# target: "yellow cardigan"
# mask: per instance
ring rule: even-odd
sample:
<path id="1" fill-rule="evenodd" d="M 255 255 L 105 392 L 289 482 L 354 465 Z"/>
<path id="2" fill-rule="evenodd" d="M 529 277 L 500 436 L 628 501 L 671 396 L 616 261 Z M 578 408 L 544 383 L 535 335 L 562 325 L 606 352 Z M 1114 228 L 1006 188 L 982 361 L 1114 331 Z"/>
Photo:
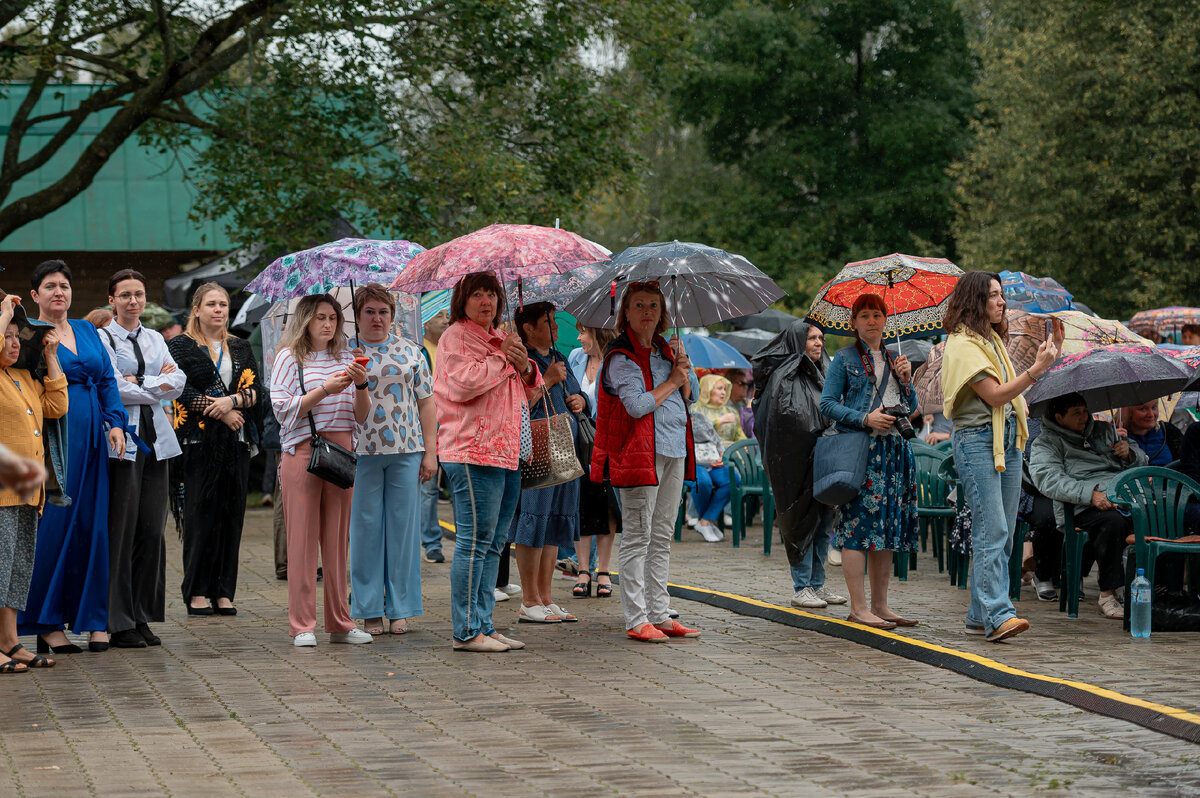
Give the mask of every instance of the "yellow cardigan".
<path id="1" fill-rule="evenodd" d="M 67 379 L 64 375 L 42 382 L 34 378 L 27 370 L 9 367 L 0 371 L 0 442 L 19 455 L 44 462 L 44 418 L 59 418 L 66 414 L 68 407 Z M 44 487 L 32 498 L 23 503 L 14 490 L 0 489 L 0 507 L 27 505 L 37 507 L 40 513 L 45 501 Z"/>
<path id="2" fill-rule="evenodd" d="M 982 372 L 1003 384 L 1001 364 L 996 357 L 997 351 L 1010 377 L 1015 377 L 1016 373 L 1003 342 L 994 330 L 989 341 L 963 325 L 947 338 L 943 354 L 941 376 L 944 415 L 951 420 L 965 390 L 973 390 L 970 386 L 973 379 Z M 992 407 L 993 456 L 996 471 L 1006 471 L 1003 437 L 1004 421 L 1004 407 Z M 1018 425 L 1016 442 L 1018 449 L 1024 449 L 1028 436 L 1026 403 L 1023 396 L 1019 395 L 1012 400 L 1013 413 Z"/>

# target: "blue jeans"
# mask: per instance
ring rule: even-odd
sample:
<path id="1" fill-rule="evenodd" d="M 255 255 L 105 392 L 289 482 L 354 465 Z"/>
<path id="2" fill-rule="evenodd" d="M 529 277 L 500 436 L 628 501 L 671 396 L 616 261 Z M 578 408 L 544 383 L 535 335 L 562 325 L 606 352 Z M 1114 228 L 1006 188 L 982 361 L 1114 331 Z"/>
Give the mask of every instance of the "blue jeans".
<path id="1" fill-rule="evenodd" d="M 349 531 L 351 602 L 351 617 L 401 619 L 422 615 L 419 533 L 420 515 L 410 510 L 418 501 L 419 468 L 424 452 L 358 456 Z"/>
<path id="2" fill-rule="evenodd" d="M 437 506 L 438 502 L 438 481 L 437 476 L 419 485 L 420 501 L 420 538 L 422 547 L 427 554 L 442 549 L 442 529 L 439 522 Z"/>
<path id="3" fill-rule="evenodd" d="M 826 578 L 825 564 L 837 511 L 834 507 L 823 506 L 820 515 L 820 519 L 810 547 L 799 566 L 789 566 L 794 586 L 794 592 L 798 592 L 808 587 L 818 591 L 824 585 Z"/>
<path id="4" fill-rule="evenodd" d="M 1021 486 L 1022 454 L 1015 444 L 1016 422 L 1011 418 L 1006 421 L 1004 431 L 1005 472 L 997 472 L 994 465 L 992 428 L 990 424 L 954 430 L 953 449 L 960 487 L 972 513 L 971 531 L 972 551 L 969 580 L 971 597 L 965 623 L 972 626 L 983 626 L 988 634 L 1017 615 L 1008 594 L 1009 586 L 1008 564 L 1012 551 Z"/>
<path id="5" fill-rule="evenodd" d="M 698 465 L 696 469 L 696 508 L 701 519 L 716 522 L 720 517 L 722 511 L 727 503 L 731 492 L 730 485 L 730 467 L 726 465 L 714 468 Z"/>
<path id="6" fill-rule="evenodd" d="M 451 566 L 451 613 L 454 639 L 466 642 L 480 634 L 489 635 L 495 632 L 492 619 L 495 601 L 494 595 L 500 558 L 506 548 L 509 530 L 520 496 L 521 486 L 519 470 L 457 463 L 441 463 L 450 485 L 456 528 L 455 552 Z"/>

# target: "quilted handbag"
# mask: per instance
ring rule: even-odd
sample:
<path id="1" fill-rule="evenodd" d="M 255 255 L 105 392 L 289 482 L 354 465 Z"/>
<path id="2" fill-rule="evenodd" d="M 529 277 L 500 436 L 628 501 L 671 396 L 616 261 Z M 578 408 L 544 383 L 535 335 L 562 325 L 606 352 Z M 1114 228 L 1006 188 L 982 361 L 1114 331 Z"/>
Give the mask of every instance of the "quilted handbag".
<path id="1" fill-rule="evenodd" d="M 351 488 L 354 484 L 357 460 L 356 455 L 338 444 L 322 436 L 317 432 L 313 415 L 309 412 L 308 417 L 311 433 L 311 453 L 307 471 L 321 479 L 343 489 Z M 298 366 L 298 375 L 301 391 L 305 392 L 302 367 Z"/>
<path id="2" fill-rule="evenodd" d="M 843 431 L 835 434 L 827 434 L 817 439 L 814 451 L 813 474 L 813 495 L 816 500 L 830 506 L 844 505 L 858 495 L 864 482 L 871 434 L 867 431 Z"/>
<path id="3" fill-rule="evenodd" d="M 520 463 L 522 490 L 545 488 L 562 484 L 581 477 L 584 473 L 576 454 L 574 437 L 571 430 L 568 413 L 551 414 L 551 408 L 544 389 L 542 399 L 546 414 L 545 418 L 531 419 L 530 425 L 533 447 L 533 453 L 530 459 Z"/>

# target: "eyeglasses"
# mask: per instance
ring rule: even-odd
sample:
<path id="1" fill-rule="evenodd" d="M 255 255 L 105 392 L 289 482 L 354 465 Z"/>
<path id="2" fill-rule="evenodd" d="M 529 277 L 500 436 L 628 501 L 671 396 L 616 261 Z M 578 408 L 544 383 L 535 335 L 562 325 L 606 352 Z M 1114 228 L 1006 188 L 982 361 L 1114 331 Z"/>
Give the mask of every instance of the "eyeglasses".
<path id="1" fill-rule="evenodd" d="M 135 293 L 124 292 L 115 296 L 115 299 L 121 302 L 128 302 L 131 300 L 145 300 L 147 295 L 143 290 Z"/>

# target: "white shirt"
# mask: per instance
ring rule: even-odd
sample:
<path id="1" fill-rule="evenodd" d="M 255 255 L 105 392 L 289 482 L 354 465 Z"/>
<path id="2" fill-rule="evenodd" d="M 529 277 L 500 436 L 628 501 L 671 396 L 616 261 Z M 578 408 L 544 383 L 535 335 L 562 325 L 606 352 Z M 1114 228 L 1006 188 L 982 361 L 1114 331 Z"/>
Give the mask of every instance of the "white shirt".
<path id="1" fill-rule="evenodd" d="M 161 373 L 165 364 L 176 365 L 161 334 L 140 324 L 132 333 L 123 327 L 114 319 L 108 326 L 101 328 L 99 336 L 110 357 L 119 392 L 129 420 L 128 432 L 133 432 L 144 440 L 145 436 L 138 429 L 141 419 L 140 407 L 150 405 L 156 439 L 154 446 L 155 455 L 161 461 L 177 456 L 181 451 L 174 429 L 161 404 L 161 400 L 171 401 L 181 395 L 186 382 L 186 376 L 180 369 L 165 375 Z M 124 377 L 137 375 L 137 361 L 131 339 L 137 337 L 145 366 L 142 384 L 128 381 Z M 137 450 L 131 437 L 127 434 L 124 461 L 136 461 Z"/>

